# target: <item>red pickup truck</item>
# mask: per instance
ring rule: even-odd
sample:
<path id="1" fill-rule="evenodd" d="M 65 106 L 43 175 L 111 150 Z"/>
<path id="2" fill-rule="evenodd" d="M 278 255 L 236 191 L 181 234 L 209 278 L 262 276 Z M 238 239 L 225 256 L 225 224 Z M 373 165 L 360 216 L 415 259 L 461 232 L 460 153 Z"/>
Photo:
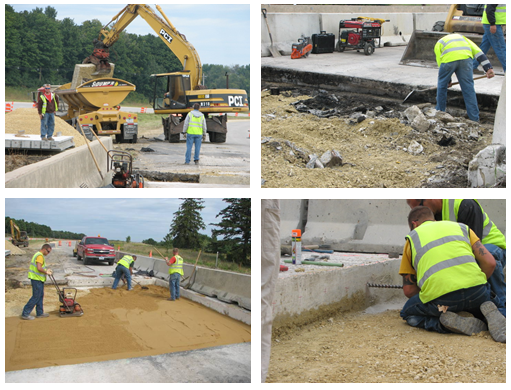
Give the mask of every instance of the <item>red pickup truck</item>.
<path id="1" fill-rule="evenodd" d="M 88 265 L 92 261 L 102 261 L 107 262 L 113 266 L 116 256 L 114 247 L 110 244 L 106 238 L 102 237 L 92 237 L 83 237 L 81 241 L 77 243 L 73 254 L 79 260 L 83 259 L 84 265 Z"/>

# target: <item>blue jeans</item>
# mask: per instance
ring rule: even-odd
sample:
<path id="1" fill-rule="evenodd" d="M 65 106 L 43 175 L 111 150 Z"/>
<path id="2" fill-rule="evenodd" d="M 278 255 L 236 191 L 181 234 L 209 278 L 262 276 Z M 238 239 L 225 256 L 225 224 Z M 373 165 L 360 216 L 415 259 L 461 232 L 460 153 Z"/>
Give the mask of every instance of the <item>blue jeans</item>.
<path id="1" fill-rule="evenodd" d="M 35 306 L 36 308 L 36 315 L 39 316 L 44 313 L 43 307 L 44 289 L 44 282 L 36 280 L 31 279 L 32 291 L 32 296 L 24 307 L 22 312 L 22 316 L 29 316 L 32 311 Z"/>
<path id="2" fill-rule="evenodd" d="M 186 141 L 187 151 L 186 149 L 185 162 L 189 163 L 191 159 L 191 154 L 192 146 L 195 145 L 194 160 L 194 161 L 198 161 L 199 159 L 200 150 L 202 141 L 202 135 L 198 134 L 187 134 Z"/>
<path id="3" fill-rule="evenodd" d="M 503 31 L 501 25 L 496 25 L 496 33 L 493 35 L 490 31 L 490 24 L 483 24 L 484 32 L 483 38 L 479 47 L 486 55 L 488 52 L 491 45 L 497 57 L 501 63 L 505 73 L 506 69 L 506 43 L 504 37 Z M 475 58 L 473 61 L 473 69 L 475 70 L 479 65 L 478 61 Z"/>
<path id="4" fill-rule="evenodd" d="M 46 113 L 42 116 L 44 117 L 41 119 L 41 128 L 40 130 L 41 134 L 41 138 L 50 137 L 52 137 L 53 133 L 54 133 L 55 121 L 54 113 Z"/>
<path id="5" fill-rule="evenodd" d="M 448 311 L 456 312 L 465 311 L 478 314 L 480 305 L 490 299 L 486 284 L 459 290 L 446 294 L 427 303 L 422 303 L 418 294 L 410 298 L 405 304 L 400 314 L 403 319 L 411 326 L 423 328 L 429 331 L 435 331 L 439 333 L 450 333 L 450 331 L 442 326 L 439 319 L 441 313 L 438 309 L 437 305 L 444 305 L 448 306 Z"/>
<path id="6" fill-rule="evenodd" d="M 129 269 L 121 265 L 118 265 L 115 270 L 115 277 L 112 289 L 116 289 L 122 276 L 124 275 L 127 281 L 128 286 L 128 290 L 131 289 L 131 275 Z"/>
<path id="7" fill-rule="evenodd" d="M 181 275 L 178 273 L 172 273 L 174 274 L 170 274 L 169 281 L 169 285 L 171 297 L 171 300 L 179 299 L 180 297 L 180 281 Z"/>
<path id="8" fill-rule="evenodd" d="M 503 269 L 506 265 L 506 250 L 492 244 L 485 244 L 486 249 L 492 254 L 496 261 L 496 267 L 488 282 L 487 287 L 492 301 L 503 315 L 506 316 L 506 284 Z"/>
<path id="9" fill-rule="evenodd" d="M 452 74 L 455 73 L 460 84 L 468 116 L 470 120 L 478 122 L 479 120 L 479 110 L 474 85 L 473 76 L 472 59 L 468 59 L 460 60 L 441 64 L 439 70 L 437 87 L 437 100 L 436 109 L 445 112 L 446 108 L 447 94 L 447 87 L 451 79 Z"/>

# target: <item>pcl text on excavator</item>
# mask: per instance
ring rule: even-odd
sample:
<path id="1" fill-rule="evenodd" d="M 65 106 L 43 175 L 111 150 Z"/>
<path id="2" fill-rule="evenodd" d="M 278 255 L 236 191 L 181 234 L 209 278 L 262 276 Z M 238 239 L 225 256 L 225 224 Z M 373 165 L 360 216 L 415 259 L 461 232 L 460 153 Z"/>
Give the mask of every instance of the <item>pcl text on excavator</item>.
<path id="1" fill-rule="evenodd" d="M 100 31 L 98 39 L 94 40 L 94 49 L 93 54 L 85 59 L 83 63 L 94 63 L 97 67 L 97 72 L 107 72 L 109 67 L 109 50 L 129 24 L 139 16 L 143 18 L 181 62 L 183 69 L 178 72 L 155 74 L 151 75 L 154 79 L 154 93 L 152 103 L 155 114 L 169 114 L 169 118 L 162 118 L 165 138 L 171 142 L 179 142 L 185 117 L 192 109 L 194 103 L 199 103 L 201 107 L 201 112 L 205 115 L 210 142 L 221 143 L 226 141 L 227 125 L 227 113 L 249 112 L 247 93 L 240 89 L 208 89 L 201 84 L 202 76 L 202 67 L 199 55 L 191 43 L 187 41 L 185 36 L 178 31 L 163 12 L 160 6 L 155 5 L 161 16 L 157 15 L 150 6 L 143 4 L 130 4 L 125 7 L 108 23 Z"/>

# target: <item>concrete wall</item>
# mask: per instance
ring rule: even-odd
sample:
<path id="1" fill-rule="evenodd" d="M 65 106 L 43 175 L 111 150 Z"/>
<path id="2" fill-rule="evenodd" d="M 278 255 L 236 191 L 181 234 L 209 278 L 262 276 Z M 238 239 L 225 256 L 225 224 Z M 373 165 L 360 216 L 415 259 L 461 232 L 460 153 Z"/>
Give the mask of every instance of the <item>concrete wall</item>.
<path id="1" fill-rule="evenodd" d="M 86 144 L 81 146 L 58 154 L 48 159 L 26 166 L 20 168 L 5 174 L 5 188 L 96 188 L 103 185 L 103 181 Z M 104 177 L 107 177 L 107 154 L 100 144 L 97 140 L 89 143 Z M 101 137 L 101 140 L 108 150 L 112 149 L 113 142 L 111 137 Z"/>
<path id="2" fill-rule="evenodd" d="M 311 37 L 321 31 L 335 34 L 335 39 L 337 43 L 339 32 L 339 21 L 364 16 L 390 20 L 382 25 L 382 45 L 387 42 L 394 44 L 406 44 L 409 40 L 414 29 L 423 30 L 430 30 L 437 21 L 444 21 L 448 12 L 408 12 L 360 13 L 355 11 L 350 13 L 267 13 L 267 20 L 272 35 L 274 46 L 285 55 L 290 55 L 292 44 L 297 42 L 302 35 Z M 270 56 L 269 46 L 271 44 L 266 24 L 263 15 L 261 15 L 261 56 Z"/>
<path id="3" fill-rule="evenodd" d="M 330 244 L 333 250 L 378 253 L 401 252 L 404 244 L 404 238 L 408 233 L 407 217 L 409 210 L 404 199 L 394 200 L 359 200 L 355 199 L 335 200 L 309 199 L 307 206 L 306 216 L 300 214 L 302 200 L 281 200 L 281 243 L 289 245 L 291 241 L 291 230 L 303 225 L 306 218 L 305 228 L 302 233 L 302 240 L 304 244 Z M 478 199 L 485 211 L 504 234 L 506 233 L 505 200 Z"/>
<path id="4" fill-rule="evenodd" d="M 181 282 L 181 286 L 187 286 L 191 282 L 189 289 L 208 296 L 216 298 L 222 302 L 238 304 L 239 306 L 249 310 L 251 309 L 251 276 L 225 271 L 206 268 L 197 266 L 195 274 L 192 278 L 194 266 L 189 264 L 184 263 L 183 268 L 184 274 Z M 136 270 L 153 271 L 157 277 L 168 281 L 168 267 L 164 260 L 150 257 L 137 255 L 137 259 L 134 266 Z M 117 260 L 129 253 L 121 252 L 117 252 Z"/>

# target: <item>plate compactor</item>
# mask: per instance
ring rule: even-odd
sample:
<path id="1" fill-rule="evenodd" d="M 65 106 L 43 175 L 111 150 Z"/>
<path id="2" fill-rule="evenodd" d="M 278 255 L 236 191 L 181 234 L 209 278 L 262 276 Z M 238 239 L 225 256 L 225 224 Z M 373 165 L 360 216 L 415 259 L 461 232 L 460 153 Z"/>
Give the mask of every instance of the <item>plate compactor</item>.
<path id="1" fill-rule="evenodd" d="M 381 42 L 381 25 L 387 20 L 373 18 L 360 17 L 349 20 L 341 20 L 339 23 L 339 39 L 336 46 L 337 51 L 344 52 L 346 48 L 354 49 L 358 51 L 363 50 L 365 55 L 371 55 L 374 51 L 377 45 L 380 46 Z"/>
<path id="2" fill-rule="evenodd" d="M 144 188 L 145 184 L 143 176 L 137 173 L 133 173 L 133 158 L 131 154 L 125 151 L 111 150 L 107 154 L 107 171 L 113 171 L 112 186 L 116 188 Z"/>
<path id="3" fill-rule="evenodd" d="M 61 305 L 59 311 L 61 317 L 76 317 L 81 316 L 84 314 L 83 310 L 78 302 L 76 302 L 77 289 L 67 287 L 60 289 L 56 281 L 52 275 L 48 275 L 50 279 L 53 283 L 57 291 Z"/>

